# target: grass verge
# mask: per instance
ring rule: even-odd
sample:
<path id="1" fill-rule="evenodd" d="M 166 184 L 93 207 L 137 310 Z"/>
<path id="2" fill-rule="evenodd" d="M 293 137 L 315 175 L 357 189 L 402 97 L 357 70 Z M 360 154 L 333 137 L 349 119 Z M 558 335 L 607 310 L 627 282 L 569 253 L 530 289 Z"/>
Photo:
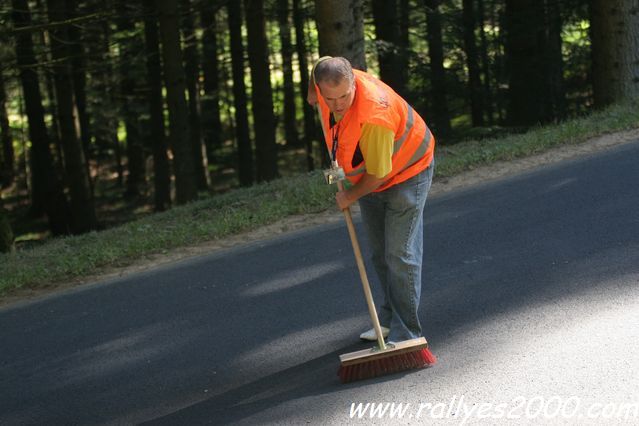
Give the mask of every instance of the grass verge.
<path id="1" fill-rule="evenodd" d="M 222 195 L 218 195 L 143 218 L 112 229 L 75 236 L 53 239 L 43 245 L 9 254 L 0 254 L 0 298 L 21 289 L 48 286 L 96 273 L 102 268 L 129 265 L 144 256 L 223 237 L 264 226 L 290 215 L 321 212 L 334 206 L 333 195 L 335 189 L 325 184 L 319 171 L 235 190 Z M 635 105 L 616 105 L 605 110 L 555 125 L 540 127 L 523 134 L 479 141 L 469 141 L 438 149 L 436 177 L 447 177 L 478 166 L 540 153 L 558 145 L 577 144 L 597 135 L 639 127 L 639 108 Z"/>

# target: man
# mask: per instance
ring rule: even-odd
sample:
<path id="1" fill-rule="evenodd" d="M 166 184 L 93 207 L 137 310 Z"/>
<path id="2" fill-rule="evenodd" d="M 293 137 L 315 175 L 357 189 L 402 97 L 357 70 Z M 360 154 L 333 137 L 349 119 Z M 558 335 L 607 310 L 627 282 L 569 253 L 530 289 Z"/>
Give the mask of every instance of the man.
<path id="1" fill-rule="evenodd" d="M 382 287 L 384 299 L 378 314 L 383 333 L 390 343 L 421 337 L 422 331 L 418 316 L 418 309 L 421 290 L 421 278 L 423 247 L 423 209 L 432 180 L 435 140 L 422 118 L 397 94 L 388 86 L 371 75 L 352 68 L 347 59 L 339 57 L 324 57 L 314 66 L 308 98 L 310 105 L 319 104 L 325 133 L 325 142 L 333 157 L 343 169 L 352 186 L 336 194 L 336 203 L 341 210 L 358 201 L 371 246 L 373 262 Z M 366 340 L 377 340 L 372 328 L 359 336 Z"/>

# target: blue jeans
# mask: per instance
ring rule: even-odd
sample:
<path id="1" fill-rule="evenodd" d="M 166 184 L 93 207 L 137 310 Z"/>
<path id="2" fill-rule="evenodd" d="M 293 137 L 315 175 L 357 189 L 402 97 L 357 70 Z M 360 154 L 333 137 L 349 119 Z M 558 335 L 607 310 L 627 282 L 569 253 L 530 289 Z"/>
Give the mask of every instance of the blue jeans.
<path id="1" fill-rule="evenodd" d="M 379 279 L 384 297 L 378 313 L 381 325 L 390 328 L 388 340 L 396 342 L 420 337 L 422 333 L 418 312 L 421 290 L 421 279 L 423 252 L 423 212 L 425 203 L 432 181 L 434 165 L 434 159 L 430 166 L 424 171 L 402 183 L 393 186 L 383 191 L 369 194 L 359 200 L 362 219 L 368 234 L 372 255 L 372 261 Z"/>

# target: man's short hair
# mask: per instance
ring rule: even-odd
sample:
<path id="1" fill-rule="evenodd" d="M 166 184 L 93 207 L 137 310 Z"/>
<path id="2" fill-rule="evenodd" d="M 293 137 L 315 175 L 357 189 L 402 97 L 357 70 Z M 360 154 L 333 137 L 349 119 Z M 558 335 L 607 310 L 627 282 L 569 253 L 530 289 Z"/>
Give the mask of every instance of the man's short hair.
<path id="1" fill-rule="evenodd" d="M 322 82 L 326 82 L 335 86 L 340 84 L 345 79 L 351 84 L 353 84 L 355 79 L 352 67 L 350 63 L 346 58 L 340 57 L 329 57 L 325 59 L 320 59 L 315 68 L 314 75 L 315 83 L 318 84 Z"/>

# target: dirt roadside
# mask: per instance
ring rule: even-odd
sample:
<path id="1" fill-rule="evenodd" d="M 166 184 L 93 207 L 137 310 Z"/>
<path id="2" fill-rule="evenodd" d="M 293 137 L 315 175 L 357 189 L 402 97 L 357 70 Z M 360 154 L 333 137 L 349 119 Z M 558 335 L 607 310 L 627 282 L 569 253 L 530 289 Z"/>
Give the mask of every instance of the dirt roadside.
<path id="1" fill-rule="evenodd" d="M 125 276 L 194 256 L 211 253 L 230 248 L 249 242 L 262 241 L 285 233 L 328 223 L 332 223 L 343 220 L 341 213 L 335 209 L 316 214 L 299 215 L 286 218 L 267 226 L 248 232 L 192 246 L 175 249 L 169 253 L 152 255 L 145 258 L 136 260 L 133 264 L 122 267 L 104 268 L 95 274 L 71 281 L 67 283 L 48 286 L 33 290 L 22 290 L 0 299 L 0 306 L 5 306 L 20 301 L 24 301 L 84 284 L 93 283 Z M 538 167 L 603 151 L 619 145 L 639 140 L 639 129 L 603 135 L 575 145 L 557 147 L 541 154 L 506 162 L 500 162 L 470 170 L 449 178 L 434 180 L 429 197 L 450 191 L 488 182 L 493 180 L 531 170 Z"/>

